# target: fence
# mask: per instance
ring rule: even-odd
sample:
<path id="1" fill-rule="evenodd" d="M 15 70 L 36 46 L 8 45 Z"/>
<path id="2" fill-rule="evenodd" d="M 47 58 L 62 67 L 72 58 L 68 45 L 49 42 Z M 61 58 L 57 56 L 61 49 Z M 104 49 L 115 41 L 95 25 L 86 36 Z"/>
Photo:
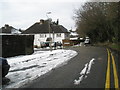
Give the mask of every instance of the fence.
<path id="1" fill-rule="evenodd" d="M 0 44 L 0 48 L 2 52 L 0 53 L 1 57 L 10 57 L 19 55 L 23 55 L 32 54 L 34 51 L 33 45 L 34 41 L 34 35 L 0 35 L 0 42 L 1 40 Z"/>

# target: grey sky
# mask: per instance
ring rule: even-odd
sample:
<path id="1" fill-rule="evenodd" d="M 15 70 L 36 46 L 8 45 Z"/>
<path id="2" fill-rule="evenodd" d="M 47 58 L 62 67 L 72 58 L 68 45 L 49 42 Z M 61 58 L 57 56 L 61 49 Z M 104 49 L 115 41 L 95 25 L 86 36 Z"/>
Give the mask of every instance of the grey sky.
<path id="1" fill-rule="evenodd" d="M 8 24 L 16 28 L 26 29 L 36 22 L 37 22 L 41 19 L 47 19 L 46 13 L 48 12 L 52 12 L 52 13 L 48 15 L 53 21 L 57 21 L 55 20 L 59 19 L 59 23 L 68 29 L 68 30 L 72 28 L 75 29 L 75 24 L 73 19 L 72 18 L 74 14 L 74 10 L 79 8 L 86 0 L 1 0 L 0 3 L 0 17 L 3 17 L 1 18 L 0 19 L 0 27 L 4 26 L 4 24 Z"/>

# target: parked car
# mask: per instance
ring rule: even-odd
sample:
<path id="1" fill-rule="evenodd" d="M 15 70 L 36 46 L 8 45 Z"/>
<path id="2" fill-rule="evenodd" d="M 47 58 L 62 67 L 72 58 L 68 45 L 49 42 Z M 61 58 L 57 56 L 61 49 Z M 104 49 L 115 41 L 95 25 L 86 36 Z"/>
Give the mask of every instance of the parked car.
<path id="1" fill-rule="evenodd" d="M 56 45 L 55 46 L 56 42 L 51 42 L 51 46 L 53 47 L 57 46 Z"/>
<path id="2" fill-rule="evenodd" d="M 90 40 L 89 37 L 86 37 L 84 43 L 86 45 L 90 44 Z"/>
<path id="3" fill-rule="evenodd" d="M 45 48 L 46 47 L 46 43 L 44 42 L 39 43 L 41 44 L 41 48 Z"/>
<path id="4" fill-rule="evenodd" d="M 56 42 L 45 42 L 46 46 L 47 47 L 51 47 L 49 46 L 54 47 L 55 43 Z M 50 44 L 51 44 L 51 45 L 50 46 Z"/>
<path id="5" fill-rule="evenodd" d="M 2 77 L 5 77 L 8 73 L 10 68 L 10 64 L 9 66 L 7 59 L 2 57 L 0 57 L 0 70 L 2 70 Z"/>
<path id="6" fill-rule="evenodd" d="M 62 46 L 62 43 L 61 42 L 57 42 L 57 46 Z"/>
<path id="7" fill-rule="evenodd" d="M 53 42 L 52 41 L 51 46 L 54 47 L 60 46 L 61 48 L 62 44 L 61 42 Z"/>
<path id="8" fill-rule="evenodd" d="M 50 47 L 50 42 L 46 42 L 45 41 L 46 47 Z"/>
<path id="9" fill-rule="evenodd" d="M 84 42 L 85 41 L 84 38 L 80 38 L 80 42 Z"/>

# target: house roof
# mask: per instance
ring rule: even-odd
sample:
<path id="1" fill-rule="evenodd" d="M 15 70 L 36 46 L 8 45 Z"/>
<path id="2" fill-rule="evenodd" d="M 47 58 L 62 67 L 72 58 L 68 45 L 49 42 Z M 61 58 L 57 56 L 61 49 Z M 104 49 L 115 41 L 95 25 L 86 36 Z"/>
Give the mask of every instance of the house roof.
<path id="1" fill-rule="evenodd" d="M 34 34 L 45 33 L 49 33 L 49 26 L 48 21 L 44 21 L 44 23 L 40 24 L 40 22 L 38 22 L 34 24 L 24 31 L 22 34 Z M 50 33 L 54 33 L 52 32 L 57 33 L 68 33 L 68 30 L 64 27 L 61 25 L 57 25 L 52 23 L 51 25 L 50 23 Z"/>
<path id="2" fill-rule="evenodd" d="M 73 36 L 77 36 L 80 35 L 76 33 L 78 32 L 72 32 L 69 34 Z"/>
<path id="3" fill-rule="evenodd" d="M 16 29 L 13 27 L 6 24 L 4 27 L 0 28 L 0 33 L 9 34 L 20 34 L 21 32 L 17 29 Z"/>
<path id="4" fill-rule="evenodd" d="M 10 26 L 6 26 L 8 27 L 4 27 L 0 28 L 0 33 L 11 33 L 11 30 L 14 28 Z"/>

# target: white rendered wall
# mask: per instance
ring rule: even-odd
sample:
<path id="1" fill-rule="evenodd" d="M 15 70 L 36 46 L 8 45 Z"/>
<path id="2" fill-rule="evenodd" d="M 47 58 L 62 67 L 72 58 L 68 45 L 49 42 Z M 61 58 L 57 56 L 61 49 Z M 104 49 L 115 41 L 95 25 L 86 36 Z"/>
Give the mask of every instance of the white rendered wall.
<path id="1" fill-rule="evenodd" d="M 40 46 L 40 42 L 46 42 L 46 41 L 48 37 L 52 37 L 53 42 L 61 42 L 62 44 L 62 40 L 65 39 L 69 39 L 69 35 L 67 35 L 64 33 L 56 33 L 52 34 L 54 33 L 50 34 L 48 33 L 46 34 L 35 34 L 34 37 L 34 45 Z M 61 34 L 61 36 L 59 37 L 57 37 L 57 34 Z M 41 38 L 41 36 L 42 36 L 42 37 Z"/>

